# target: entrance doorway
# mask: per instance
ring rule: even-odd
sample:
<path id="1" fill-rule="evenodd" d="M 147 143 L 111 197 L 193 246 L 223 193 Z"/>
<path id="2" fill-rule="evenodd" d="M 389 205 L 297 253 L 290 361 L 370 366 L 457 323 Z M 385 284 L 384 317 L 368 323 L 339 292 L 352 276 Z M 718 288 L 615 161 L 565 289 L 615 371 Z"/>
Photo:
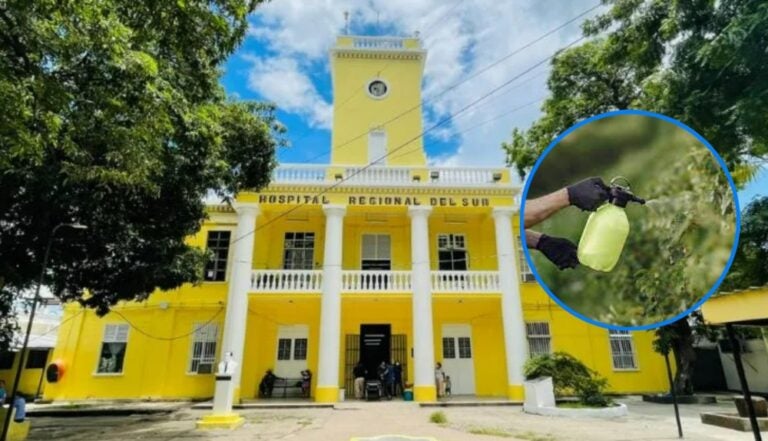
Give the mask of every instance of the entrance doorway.
<path id="1" fill-rule="evenodd" d="M 368 372 L 367 379 L 377 379 L 377 368 L 382 361 L 390 362 L 391 325 L 387 324 L 364 324 L 360 326 L 360 360 L 363 364 Z"/>
<path id="2" fill-rule="evenodd" d="M 446 376 L 450 376 L 451 384 L 451 391 L 452 395 L 470 395 L 475 394 L 474 367 L 472 339 L 471 334 L 471 326 L 464 324 L 454 324 L 450 325 L 443 325 L 442 332 L 443 361 L 442 362 L 444 371 Z"/>
<path id="3" fill-rule="evenodd" d="M 354 390 L 354 381 L 353 370 L 357 362 L 361 360 L 361 348 L 362 334 L 347 334 L 345 340 L 346 345 L 345 350 L 345 384 L 346 390 L 350 392 Z M 402 368 L 402 378 L 404 383 L 408 383 L 408 347 L 406 334 L 392 334 L 390 337 L 390 353 L 389 362 L 394 361 L 399 362 Z M 373 371 L 367 367 L 369 374 L 372 374 L 371 378 L 375 377 L 377 368 L 381 361 L 380 359 L 375 365 Z"/>

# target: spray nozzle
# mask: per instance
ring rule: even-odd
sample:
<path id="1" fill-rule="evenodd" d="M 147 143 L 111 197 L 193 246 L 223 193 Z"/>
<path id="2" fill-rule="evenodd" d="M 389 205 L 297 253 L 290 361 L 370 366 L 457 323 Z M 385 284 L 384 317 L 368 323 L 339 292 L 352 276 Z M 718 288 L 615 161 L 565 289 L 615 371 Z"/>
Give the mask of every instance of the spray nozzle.
<path id="1" fill-rule="evenodd" d="M 635 195 L 631 192 L 630 183 L 625 177 L 617 176 L 612 179 L 610 183 L 609 202 L 620 207 L 625 207 L 630 202 L 635 202 L 641 204 L 646 204 L 645 200 Z"/>

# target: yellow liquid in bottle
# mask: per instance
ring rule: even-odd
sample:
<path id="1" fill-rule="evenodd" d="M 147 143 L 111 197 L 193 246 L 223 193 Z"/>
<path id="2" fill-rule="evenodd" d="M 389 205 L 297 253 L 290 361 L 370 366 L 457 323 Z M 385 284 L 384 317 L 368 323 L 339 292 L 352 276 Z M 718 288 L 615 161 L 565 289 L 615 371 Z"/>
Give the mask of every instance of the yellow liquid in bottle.
<path id="1" fill-rule="evenodd" d="M 629 222 L 624 209 L 607 202 L 590 215 L 580 238 L 577 255 L 580 263 L 595 270 L 609 272 L 614 268 L 618 261 L 629 232 Z"/>

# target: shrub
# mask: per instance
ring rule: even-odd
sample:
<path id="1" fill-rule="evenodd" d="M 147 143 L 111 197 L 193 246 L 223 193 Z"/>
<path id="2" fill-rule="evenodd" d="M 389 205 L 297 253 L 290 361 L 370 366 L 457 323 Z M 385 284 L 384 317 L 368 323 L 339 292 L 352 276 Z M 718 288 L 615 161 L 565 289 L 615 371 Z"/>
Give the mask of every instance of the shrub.
<path id="1" fill-rule="evenodd" d="M 447 423 L 447 418 L 443 411 L 436 411 L 431 414 L 429 418 L 430 422 L 437 424 L 443 424 Z"/>
<path id="2" fill-rule="evenodd" d="M 541 355 L 530 358 L 524 365 L 524 374 L 528 380 L 543 377 L 552 377 L 554 390 L 556 396 L 576 395 L 583 404 L 591 406 L 607 406 L 611 404 L 611 400 L 604 396 L 604 392 L 608 385 L 608 381 L 586 366 L 578 359 L 565 352 L 556 352 L 552 354 Z"/>

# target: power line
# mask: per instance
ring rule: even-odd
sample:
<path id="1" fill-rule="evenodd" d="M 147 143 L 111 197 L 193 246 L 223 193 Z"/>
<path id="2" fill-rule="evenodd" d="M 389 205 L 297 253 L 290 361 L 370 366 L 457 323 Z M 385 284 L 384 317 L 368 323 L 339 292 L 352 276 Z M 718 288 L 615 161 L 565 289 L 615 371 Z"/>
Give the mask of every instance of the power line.
<path id="1" fill-rule="evenodd" d="M 338 187 L 398 151 L 406 147 L 413 142 L 421 138 L 425 135 L 450 121 L 455 117 L 465 112 L 480 102 L 481 102 L 539 66 L 549 61 L 557 55 L 559 51 L 543 59 L 486 93 L 463 107 L 458 111 L 446 117 L 400 145 L 368 164 L 354 170 L 346 176 L 319 192 L 313 195 L 313 197 L 319 197 Z M 263 224 L 235 239 L 230 243 L 233 244 L 249 236 L 306 205 L 306 203 L 300 203 L 272 218 Z M 562 50 L 569 48 L 586 38 L 581 36 L 565 46 Z"/>
<path id="2" fill-rule="evenodd" d="M 157 340 L 168 341 L 172 341 L 187 337 L 197 332 L 214 321 L 224 310 L 223 305 L 212 317 L 202 324 L 196 327 L 190 332 L 181 335 L 170 337 L 163 337 L 155 336 L 141 329 L 133 323 L 118 310 L 110 310 L 111 313 L 114 313 L 120 317 L 132 328 L 146 337 Z"/>
<path id="3" fill-rule="evenodd" d="M 529 106 L 541 102 L 546 98 L 539 98 L 516 107 L 494 117 L 489 119 L 473 125 L 461 131 L 455 133 L 455 135 L 460 135 L 466 133 L 475 129 L 481 126 L 497 120 L 505 116 L 509 115 L 525 108 Z M 414 152 L 414 150 L 408 150 L 399 154 L 390 159 L 398 158 Z"/>
<path id="4" fill-rule="evenodd" d="M 75 314 L 61 321 L 55 326 L 49 329 L 45 332 L 40 334 L 35 335 L 30 341 L 30 344 L 41 337 L 45 336 L 58 329 L 66 323 L 72 320 L 85 312 L 85 309 L 82 309 Z"/>

